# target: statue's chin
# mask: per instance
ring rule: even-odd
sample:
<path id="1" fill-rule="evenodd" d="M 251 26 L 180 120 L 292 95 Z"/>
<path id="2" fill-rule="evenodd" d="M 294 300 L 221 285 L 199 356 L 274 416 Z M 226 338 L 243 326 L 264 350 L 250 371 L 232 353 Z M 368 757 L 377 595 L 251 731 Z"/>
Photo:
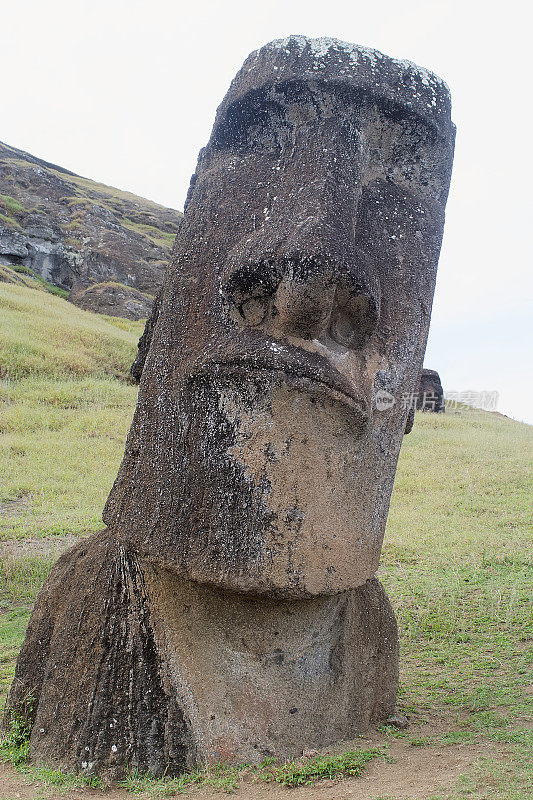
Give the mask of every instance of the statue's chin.
<path id="1" fill-rule="evenodd" d="M 233 591 L 299 597 L 333 594 L 360 586 L 373 576 L 378 563 L 382 532 L 375 530 L 375 503 L 377 487 L 364 481 L 368 451 L 368 432 L 362 424 L 360 409 L 330 393 L 309 392 L 285 381 L 260 388 L 218 381 L 193 399 L 196 410 L 190 419 L 195 444 L 181 490 L 187 506 L 177 530 L 177 555 L 174 563 L 187 578 Z"/>

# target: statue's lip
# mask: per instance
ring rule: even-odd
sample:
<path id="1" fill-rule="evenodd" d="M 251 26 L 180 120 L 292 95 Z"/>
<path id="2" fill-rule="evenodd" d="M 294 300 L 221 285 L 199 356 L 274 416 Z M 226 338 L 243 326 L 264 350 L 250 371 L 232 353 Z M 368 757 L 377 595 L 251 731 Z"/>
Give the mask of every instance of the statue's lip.
<path id="1" fill-rule="evenodd" d="M 240 356 L 206 362 L 196 374 L 212 377 L 219 375 L 235 375 L 245 377 L 252 375 L 260 376 L 262 373 L 266 376 L 279 375 L 287 385 L 306 393 L 326 397 L 347 406 L 359 415 L 361 423 L 366 423 L 368 416 L 368 405 L 365 399 L 353 391 L 347 379 L 320 356 L 315 359 L 315 363 L 302 363 L 301 357 L 288 359 L 277 354 L 268 354 L 268 356 L 260 355 Z"/>

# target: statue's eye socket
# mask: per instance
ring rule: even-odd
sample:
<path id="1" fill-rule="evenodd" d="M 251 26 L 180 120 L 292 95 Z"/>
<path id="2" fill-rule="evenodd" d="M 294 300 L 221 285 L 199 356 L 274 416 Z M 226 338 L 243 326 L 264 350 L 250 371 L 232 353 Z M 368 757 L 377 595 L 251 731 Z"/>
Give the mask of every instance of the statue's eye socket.
<path id="1" fill-rule="evenodd" d="M 240 319 L 250 326 L 259 325 L 264 319 L 281 278 L 279 268 L 267 259 L 257 264 L 246 264 L 235 271 L 226 285 L 225 294 L 226 298 L 238 313 Z"/>
<path id="2" fill-rule="evenodd" d="M 242 150 L 266 140 L 275 145 L 277 137 L 276 133 L 285 123 L 283 111 L 278 103 L 267 101 L 258 102 L 252 98 L 247 97 L 231 106 L 213 134 L 212 145 L 216 150 Z"/>
<path id="3" fill-rule="evenodd" d="M 334 341 L 350 349 L 361 349 L 377 326 L 379 314 L 375 298 L 369 292 L 359 291 L 338 290 L 330 318 L 329 334 Z"/>

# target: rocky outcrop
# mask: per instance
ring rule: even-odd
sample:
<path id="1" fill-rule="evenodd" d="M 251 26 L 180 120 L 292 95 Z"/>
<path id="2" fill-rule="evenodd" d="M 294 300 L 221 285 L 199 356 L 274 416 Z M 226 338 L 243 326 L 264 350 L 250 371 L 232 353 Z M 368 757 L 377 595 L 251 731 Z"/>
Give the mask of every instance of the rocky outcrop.
<path id="1" fill-rule="evenodd" d="M 141 292 L 134 288 L 120 283 L 110 281 L 92 285 L 83 290 L 76 286 L 71 292 L 68 298 L 78 306 L 88 311 L 115 316 L 125 317 L 136 320 L 149 318 L 153 303 L 153 295 Z"/>
<path id="2" fill-rule="evenodd" d="M 161 286 L 165 268 L 182 215 L 177 211 L 163 207 L 132 194 L 85 179 L 67 170 L 0 143 L 0 261 L 8 265 L 25 266 L 51 283 L 69 292 L 73 302 L 93 311 L 136 319 L 149 316 L 153 298 Z"/>
<path id="3" fill-rule="evenodd" d="M 438 372 L 434 370 L 423 368 L 421 373 L 416 401 L 416 409 L 436 413 L 444 413 L 445 409 L 444 393 L 440 377 Z"/>

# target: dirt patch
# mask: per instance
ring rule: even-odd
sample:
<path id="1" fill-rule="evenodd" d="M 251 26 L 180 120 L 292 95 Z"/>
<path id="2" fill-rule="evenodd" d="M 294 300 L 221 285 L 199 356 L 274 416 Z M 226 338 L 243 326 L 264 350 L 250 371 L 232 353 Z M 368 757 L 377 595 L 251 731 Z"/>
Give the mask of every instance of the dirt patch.
<path id="1" fill-rule="evenodd" d="M 0 556 L 18 559 L 33 557 L 42 557 L 57 558 L 66 550 L 80 541 L 80 537 L 72 536 L 66 536 L 62 537 L 56 537 L 36 539 L 12 540 L 0 542 Z"/>
<path id="2" fill-rule="evenodd" d="M 30 500 L 29 496 L 24 495 L 20 497 L 0 503 L 0 518 L 13 516 L 19 513 L 22 508 L 28 508 L 30 504 Z"/>
<path id="3" fill-rule="evenodd" d="M 382 759 L 371 762 L 361 777 L 337 781 L 323 780 L 313 786 L 291 789 L 280 786 L 254 783 L 244 771 L 242 778 L 242 785 L 232 796 L 239 800 L 428 800 L 438 792 L 453 789 L 460 775 L 470 772 L 481 757 L 502 756 L 495 745 L 466 745 L 414 747 L 406 739 L 391 741 L 389 748 L 390 762 Z M 30 776 L 18 773 L 8 765 L 0 765 L 0 798 L 23 800 L 60 800 L 131 800 L 135 796 L 122 789 L 98 790 L 78 789 L 67 792 L 53 787 L 46 787 L 40 782 L 32 780 Z M 203 789 L 178 796 L 194 800 L 213 800 L 229 796 L 227 794 Z M 362 741 L 351 743 L 355 747 L 361 747 Z"/>

